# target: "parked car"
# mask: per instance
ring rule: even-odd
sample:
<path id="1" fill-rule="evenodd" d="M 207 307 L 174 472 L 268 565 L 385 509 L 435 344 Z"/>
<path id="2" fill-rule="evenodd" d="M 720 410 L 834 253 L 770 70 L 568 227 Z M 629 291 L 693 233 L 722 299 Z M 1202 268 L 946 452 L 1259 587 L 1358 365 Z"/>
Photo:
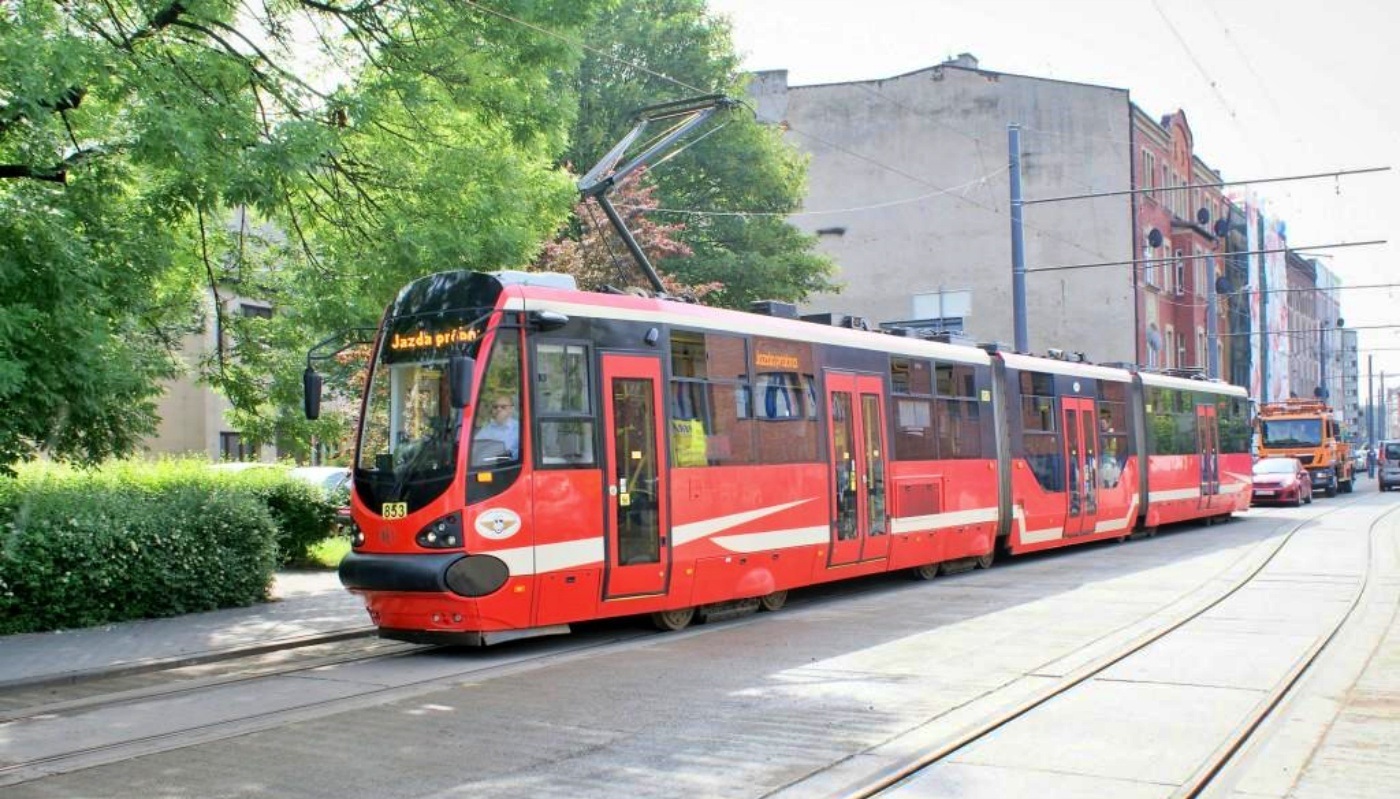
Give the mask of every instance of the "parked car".
<path id="1" fill-rule="evenodd" d="M 351 475 L 349 467 L 331 466 L 308 466 L 294 468 L 288 473 L 292 477 L 322 488 L 328 500 L 336 504 L 336 513 L 333 528 L 336 533 L 343 533 L 349 530 L 351 525 L 349 490 Z"/>
<path id="2" fill-rule="evenodd" d="M 1380 490 L 1385 491 L 1393 488 L 1400 487 L 1400 440 L 1386 440 L 1378 443 L 1376 451 L 1377 455 L 1377 477 Z"/>
<path id="3" fill-rule="evenodd" d="M 1254 504 L 1269 502 L 1287 503 L 1296 506 L 1312 502 L 1312 488 L 1310 476 L 1306 469 L 1297 458 L 1287 457 L 1267 457 L 1254 463 L 1252 495 Z"/>
<path id="4" fill-rule="evenodd" d="M 336 466 L 307 466 L 290 469 L 289 476 L 316 485 L 323 489 L 328 495 L 347 487 L 350 479 L 350 471 L 348 467 Z"/>

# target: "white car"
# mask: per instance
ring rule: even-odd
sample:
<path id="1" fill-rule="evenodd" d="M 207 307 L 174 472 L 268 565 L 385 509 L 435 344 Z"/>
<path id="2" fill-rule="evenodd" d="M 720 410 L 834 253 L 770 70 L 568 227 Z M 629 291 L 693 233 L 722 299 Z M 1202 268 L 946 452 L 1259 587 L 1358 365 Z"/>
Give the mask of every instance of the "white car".
<path id="1" fill-rule="evenodd" d="M 320 487 L 328 494 L 345 487 L 350 479 L 350 471 L 348 467 L 338 466 L 307 466 L 294 468 L 289 472 L 289 476 Z"/>

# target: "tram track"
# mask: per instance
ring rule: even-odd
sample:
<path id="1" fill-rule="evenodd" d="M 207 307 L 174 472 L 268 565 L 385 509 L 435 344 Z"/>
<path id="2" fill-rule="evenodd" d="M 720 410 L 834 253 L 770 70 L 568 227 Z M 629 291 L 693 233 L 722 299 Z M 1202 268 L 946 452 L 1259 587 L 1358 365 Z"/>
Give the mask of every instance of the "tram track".
<path id="1" fill-rule="evenodd" d="M 1356 507 L 1358 497 L 1290 524 L 1262 559 L 1224 591 L 1198 601 L 1181 615 L 1062 675 L 1055 683 L 974 722 L 915 756 L 847 784 L 834 794 L 845 799 L 860 799 L 891 795 L 932 768 L 950 761 L 959 753 L 1024 720 L 1057 698 L 1063 697 L 1136 654 L 1176 632 L 1216 608 L 1256 580 L 1293 539 L 1297 533 L 1327 516 Z M 1365 594 L 1375 568 L 1374 541 L 1378 527 L 1400 508 L 1392 508 L 1381 513 L 1368 524 L 1366 570 L 1345 608 L 1325 634 L 1319 636 L 1190 777 L 1172 793 L 1173 799 L 1202 796 L 1273 711 L 1281 704 L 1345 626 Z M 820 775 L 810 775 L 804 779 L 769 793 L 768 797 L 801 795 L 804 784 L 819 782 Z"/>

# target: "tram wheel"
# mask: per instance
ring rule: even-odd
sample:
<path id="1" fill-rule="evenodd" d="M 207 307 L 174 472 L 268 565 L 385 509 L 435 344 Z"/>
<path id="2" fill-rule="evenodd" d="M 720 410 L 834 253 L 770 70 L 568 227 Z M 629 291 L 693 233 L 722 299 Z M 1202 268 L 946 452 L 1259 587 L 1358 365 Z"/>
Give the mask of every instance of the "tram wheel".
<path id="1" fill-rule="evenodd" d="M 939 563 L 920 565 L 911 569 L 911 576 L 915 579 L 921 581 L 929 581 L 934 579 L 939 573 Z"/>
<path id="2" fill-rule="evenodd" d="M 987 569 L 991 567 L 994 561 L 995 555 L 995 549 L 994 549 L 976 558 L 976 567 L 982 569 Z"/>
<path id="3" fill-rule="evenodd" d="M 681 609 L 662 611 L 651 614 L 651 621 L 656 628 L 663 631 L 672 632 L 681 630 L 689 626 L 695 615 L 695 607 Z"/>
<path id="4" fill-rule="evenodd" d="M 774 612 L 780 610 L 785 604 L 789 593 L 785 590 L 776 591 L 759 598 L 759 606 L 762 611 Z"/>

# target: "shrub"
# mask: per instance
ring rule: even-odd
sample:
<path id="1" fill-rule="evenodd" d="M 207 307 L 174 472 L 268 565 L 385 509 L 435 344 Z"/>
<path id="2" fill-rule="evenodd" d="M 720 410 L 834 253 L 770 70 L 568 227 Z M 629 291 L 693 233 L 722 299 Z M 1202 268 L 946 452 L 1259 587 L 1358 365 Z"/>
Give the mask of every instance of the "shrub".
<path id="1" fill-rule="evenodd" d="M 278 529 L 277 541 L 280 563 L 302 562 L 306 557 L 308 548 L 332 535 L 336 506 L 330 503 L 322 490 L 315 486 L 288 477 L 284 471 L 277 469 L 252 469 L 231 474 L 226 478 L 229 486 L 249 493 L 259 499 L 270 511 Z"/>
<path id="2" fill-rule="evenodd" d="M 21 475 L 16 484 L 0 491 L 0 634 L 74 627 L 247 605 L 265 600 L 277 560 L 277 528 L 268 509 L 253 495 L 174 480 L 157 488 L 148 482 L 139 491 L 119 480 L 82 480 L 71 473 L 54 478 L 41 469 Z"/>
<path id="3" fill-rule="evenodd" d="M 252 604 L 264 600 L 277 564 L 306 561 L 308 547 L 329 537 L 336 509 L 317 488 L 288 477 L 284 468 L 258 468 L 237 472 L 212 469 L 201 459 L 170 459 L 157 462 L 123 461 L 90 472 L 43 464 L 20 465 L 16 478 L 0 478 L 0 634 L 82 626 Z"/>

